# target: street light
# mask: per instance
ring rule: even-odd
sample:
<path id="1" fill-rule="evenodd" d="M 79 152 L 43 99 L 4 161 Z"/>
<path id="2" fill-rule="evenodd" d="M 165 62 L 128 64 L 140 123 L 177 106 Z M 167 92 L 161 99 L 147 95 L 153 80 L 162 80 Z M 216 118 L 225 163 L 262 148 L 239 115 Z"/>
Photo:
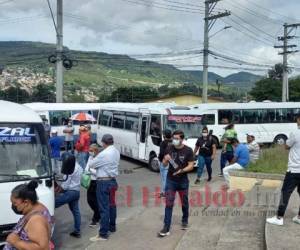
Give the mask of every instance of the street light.
<path id="1" fill-rule="evenodd" d="M 224 27 L 210 36 L 208 37 L 211 38 L 220 32 L 227 29 L 232 28 L 232 26 L 226 26 Z"/>

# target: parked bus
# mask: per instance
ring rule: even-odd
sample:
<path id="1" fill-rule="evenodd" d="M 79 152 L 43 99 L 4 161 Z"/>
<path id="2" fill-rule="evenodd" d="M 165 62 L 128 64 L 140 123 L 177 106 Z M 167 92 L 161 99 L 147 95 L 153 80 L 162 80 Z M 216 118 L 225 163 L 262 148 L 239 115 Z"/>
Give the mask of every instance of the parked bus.
<path id="1" fill-rule="evenodd" d="M 197 114 L 199 110 L 194 110 L 188 107 L 175 106 L 175 103 L 148 103 L 144 104 L 130 103 L 113 103 L 108 104 L 101 104 L 100 112 L 98 122 L 97 141 L 101 144 L 101 139 L 104 134 L 109 133 L 113 135 L 115 139 L 115 145 L 123 155 L 149 164 L 149 168 L 153 171 L 159 171 L 159 164 L 158 159 L 159 147 L 162 140 L 163 130 L 168 129 L 172 131 L 179 129 L 183 130 L 186 138 L 185 143 L 190 147 L 194 148 L 197 138 L 201 132 L 202 128 L 201 121 L 201 116 Z"/>
<path id="2" fill-rule="evenodd" d="M 0 166 L 0 202 L 1 206 L 0 221 L 0 245 L 4 244 L 5 239 L 7 235 L 12 229 L 20 217 L 12 211 L 10 197 L 12 189 L 19 184 L 26 183 L 33 179 L 37 179 L 39 183 L 37 190 L 39 199 L 49 210 L 52 216 L 54 215 L 54 185 L 52 175 L 50 159 L 47 142 L 44 129 L 41 118 L 34 112 L 30 109 L 22 105 L 4 101 L 0 101 L 0 157 L 1 161 Z"/>
<path id="3" fill-rule="evenodd" d="M 198 115 L 202 115 L 202 124 L 207 125 L 208 129 L 213 130 L 213 134 L 217 138 L 219 142 L 224 132 L 225 125 L 224 120 L 226 117 L 230 123 L 234 123 L 238 135 L 238 139 L 242 142 L 246 142 L 246 134 L 249 133 L 254 134 L 257 142 L 260 143 L 271 143 L 284 144 L 288 137 L 290 132 L 297 129 L 295 115 L 300 112 L 300 103 L 295 102 L 279 103 L 266 101 L 266 102 L 234 103 L 225 103 L 201 104 L 190 106 L 194 110 L 198 110 Z"/>
<path id="4" fill-rule="evenodd" d="M 40 115 L 42 119 L 47 119 L 52 129 L 58 130 L 58 136 L 64 137 L 63 131 L 68 122 L 70 117 L 75 114 L 82 112 L 86 113 L 93 116 L 95 121 L 87 121 L 85 122 L 73 121 L 74 129 L 75 140 L 77 139 L 79 130 L 79 124 L 83 123 L 86 124 L 90 124 L 91 126 L 93 136 L 92 140 L 96 142 L 96 137 L 97 121 L 100 104 L 98 103 L 28 103 L 24 105 L 34 110 Z"/>

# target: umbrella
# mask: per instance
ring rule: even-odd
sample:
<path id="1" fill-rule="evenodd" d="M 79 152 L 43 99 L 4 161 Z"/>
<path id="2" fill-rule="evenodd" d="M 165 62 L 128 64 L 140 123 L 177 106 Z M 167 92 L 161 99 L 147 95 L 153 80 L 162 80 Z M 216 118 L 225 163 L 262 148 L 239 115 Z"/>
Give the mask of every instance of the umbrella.
<path id="1" fill-rule="evenodd" d="M 70 118 L 71 120 L 82 121 L 96 121 L 96 119 L 91 115 L 87 113 L 81 112 L 79 113 L 77 113 L 71 116 Z"/>

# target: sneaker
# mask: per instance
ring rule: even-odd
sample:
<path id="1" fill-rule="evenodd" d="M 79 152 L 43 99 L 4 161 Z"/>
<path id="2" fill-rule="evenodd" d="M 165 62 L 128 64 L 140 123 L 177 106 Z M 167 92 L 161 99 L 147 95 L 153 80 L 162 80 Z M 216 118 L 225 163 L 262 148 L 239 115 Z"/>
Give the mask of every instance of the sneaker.
<path id="1" fill-rule="evenodd" d="M 200 179 L 197 178 L 194 183 L 195 184 L 200 184 Z"/>
<path id="2" fill-rule="evenodd" d="M 95 242 L 100 241 L 104 241 L 108 240 L 108 237 L 100 236 L 101 235 L 97 235 L 95 236 L 90 238 L 90 241 Z"/>
<path id="3" fill-rule="evenodd" d="M 97 226 L 97 222 L 93 221 L 89 224 L 89 227 L 94 228 Z"/>
<path id="4" fill-rule="evenodd" d="M 267 218 L 266 222 L 270 224 L 282 226 L 283 224 L 283 218 L 278 218 L 277 216 L 273 216 L 275 217 Z"/>
<path id="5" fill-rule="evenodd" d="M 116 231 L 116 227 L 110 227 L 109 231 L 112 233 L 115 233 Z"/>
<path id="6" fill-rule="evenodd" d="M 291 220 L 295 223 L 300 224 L 300 219 L 298 215 L 297 215 Z"/>
<path id="7" fill-rule="evenodd" d="M 183 230 L 187 230 L 188 228 L 188 223 L 184 222 L 181 224 L 181 229 Z"/>
<path id="8" fill-rule="evenodd" d="M 170 234 L 169 230 L 165 227 L 159 232 L 159 236 L 162 237 L 169 236 Z"/>
<path id="9" fill-rule="evenodd" d="M 70 236 L 77 238 L 81 238 L 81 234 L 78 232 L 74 231 L 70 233 Z"/>
<path id="10" fill-rule="evenodd" d="M 223 177 L 223 173 L 221 173 L 217 176 L 222 177 Z"/>

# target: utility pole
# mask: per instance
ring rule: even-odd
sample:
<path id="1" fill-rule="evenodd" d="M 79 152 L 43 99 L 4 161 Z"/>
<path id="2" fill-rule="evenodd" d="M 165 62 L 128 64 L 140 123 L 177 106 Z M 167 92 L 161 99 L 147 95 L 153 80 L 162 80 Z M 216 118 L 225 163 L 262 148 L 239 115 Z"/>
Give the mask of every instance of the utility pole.
<path id="1" fill-rule="evenodd" d="M 62 59 L 63 51 L 63 0 L 57 0 L 57 29 L 56 31 L 57 35 L 56 56 L 56 102 L 58 103 L 62 103 L 63 101 L 63 57 Z"/>
<path id="2" fill-rule="evenodd" d="M 299 26 L 300 26 L 300 23 L 292 24 L 288 24 L 286 23 L 282 26 L 284 26 L 284 36 L 282 37 L 278 37 L 278 40 L 283 42 L 283 45 L 278 46 L 274 46 L 274 48 L 280 48 L 284 50 L 278 54 L 283 56 L 283 65 L 282 86 L 282 102 L 290 101 L 289 100 L 289 84 L 288 75 L 289 71 L 288 64 L 288 54 L 290 54 L 298 52 L 298 50 L 287 50 L 290 48 L 294 48 L 298 46 L 296 45 L 289 45 L 288 42 L 290 39 L 297 38 L 294 36 L 290 36 L 290 34 L 293 30 Z"/>
<path id="3" fill-rule="evenodd" d="M 222 1 L 220 0 L 205 0 L 205 8 L 204 29 L 204 39 L 203 60 L 203 78 L 202 97 L 202 101 L 203 103 L 207 103 L 208 82 L 208 70 L 209 64 L 208 66 L 209 46 L 209 33 L 212 28 L 217 20 L 218 19 L 230 15 L 230 11 L 221 12 L 215 15 L 212 15 L 212 11 L 213 11 L 217 4 L 217 2 Z"/>

